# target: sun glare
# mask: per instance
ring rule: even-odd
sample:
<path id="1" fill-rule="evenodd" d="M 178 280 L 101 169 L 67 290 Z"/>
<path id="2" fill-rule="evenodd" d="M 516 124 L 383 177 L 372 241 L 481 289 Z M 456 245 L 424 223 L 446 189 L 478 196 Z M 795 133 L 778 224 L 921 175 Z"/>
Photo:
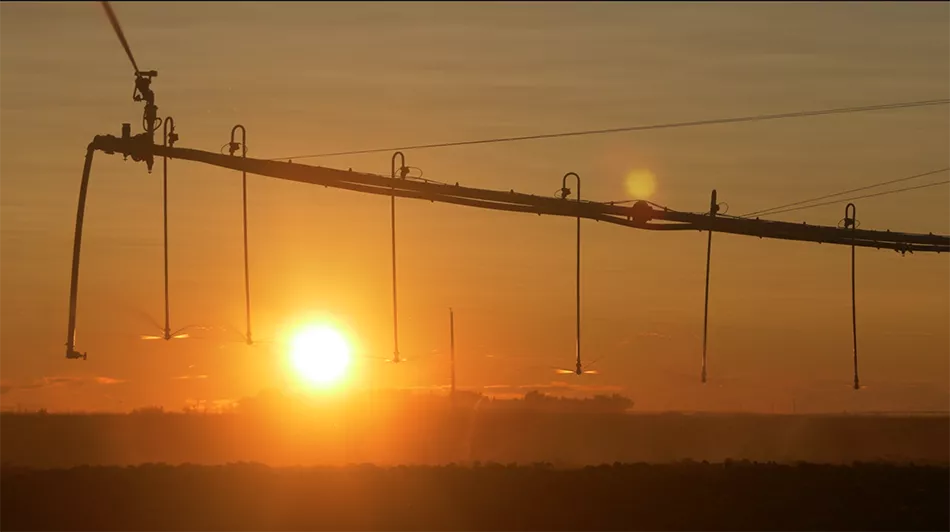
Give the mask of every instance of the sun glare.
<path id="1" fill-rule="evenodd" d="M 324 326 L 304 328 L 292 338 L 290 354 L 291 362 L 298 375 L 309 383 L 316 385 L 325 385 L 337 382 L 344 377 L 350 362 L 350 347 L 344 336 L 334 329 Z"/>

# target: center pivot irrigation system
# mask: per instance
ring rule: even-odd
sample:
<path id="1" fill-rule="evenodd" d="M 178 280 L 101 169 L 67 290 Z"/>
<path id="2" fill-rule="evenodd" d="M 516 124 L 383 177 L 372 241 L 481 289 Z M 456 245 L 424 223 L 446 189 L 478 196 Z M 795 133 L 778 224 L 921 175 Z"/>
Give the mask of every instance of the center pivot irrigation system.
<path id="1" fill-rule="evenodd" d="M 394 355 L 392 362 L 399 362 L 395 262 L 395 198 L 400 197 L 502 211 L 571 217 L 577 219 L 576 332 L 575 374 L 586 374 L 581 357 L 580 328 L 580 223 L 582 218 L 632 228 L 656 231 L 704 231 L 708 233 L 701 380 L 706 383 L 707 372 L 706 361 L 709 287 L 712 234 L 716 232 L 758 237 L 851 246 L 851 259 L 853 359 L 854 363 L 853 387 L 860 390 L 855 304 L 854 249 L 859 246 L 901 252 L 950 252 L 950 236 L 859 229 L 854 203 L 847 204 L 843 222 L 837 226 L 810 225 L 721 214 L 716 192 L 712 190 L 709 211 L 702 213 L 676 211 L 645 201 L 631 203 L 583 201 L 580 196 L 581 177 L 571 171 L 564 175 L 558 197 L 548 197 L 509 191 L 482 189 L 413 178 L 402 151 L 394 152 L 389 176 L 294 163 L 290 160 L 247 158 L 246 129 L 239 124 L 232 129 L 227 154 L 176 147 L 175 123 L 171 117 L 159 118 L 151 85 L 158 72 L 139 70 L 119 24 L 108 3 L 103 2 L 106 12 L 135 69 L 134 101 L 144 102 L 143 132 L 132 136 L 130 123 L 123 124 L 120 136 L 96 135 L 87 147 L 79 195 L 72 262 L 66 354 L 67 359 L 86 359 L 87 354 L 76 350 L 75 337 L 80 256 L 83 222 L 88 185 L 94 153 L 118 154 L 146 164 L 150 173 L 156 157 L 163 159 L 163 189 L 165 265 L 165 323 L 163 338 L 169 341 L 182 331 L 171 331 L 168 299 L 167 172 L 169 159 L 187 160 L 240 171 L 242 175 L 246 317 L 245 342 L 252 345 L 247 229 L 247 173 L 280 179 L 391 197 L 392 230 Z M 925 102 L 806 112 L 676 124 L 671 126 L 684 126 L 907 107 L 948 104 L 948 100 L 933 100 Z M 629 128 L 408 147 L 421 148 L 658 128 L 662 125 Z M 569 178 L 576 182 L 576 193 L 570 200 Z M 161 144 L 155 144 L 155 133 L 160 126 L 163 136 Z"/>

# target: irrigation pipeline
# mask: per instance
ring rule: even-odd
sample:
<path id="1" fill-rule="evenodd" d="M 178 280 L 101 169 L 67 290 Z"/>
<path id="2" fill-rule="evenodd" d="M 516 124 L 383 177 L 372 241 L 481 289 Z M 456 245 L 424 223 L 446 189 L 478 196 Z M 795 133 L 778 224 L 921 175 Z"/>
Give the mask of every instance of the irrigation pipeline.
<path id="1" fill-rule="evenodd" d="M 630 206 L 588 201 L 579 201 L 507 191 L 484 189 L 432 182 L 398 179 L 394 180 L 388 176 L 293 163 L 231 156 L 200 150 L 152 145 L 137 138 L 125 139 L 111 136 L 96 136 L 92 144 L 95 149 L 108 153 L 118 153 L 140 159 L 153 155 L 208 164 L 216 166 L 279 179 L 384 196 L 394 196 L 504 211 L 582 218 L 646 230 L 697 230 L 769 238 L 894 250 L 900 252 L 950 252 L 950 236 L 861 229 L 853 229 L 722 215 L 711 217 L 706 213 L 694 213 L 658 208 L 647 202 L 637 202 Z"/>
<path id="2" fill-rule="evenodd" d="M 157 156 L 196 162 L 273 178 L 365 193 L 430 201 L 501 211 L 581 218 L 639 229 L 662 231 L 707 231 L 767 238 L 893 250 L 900 252 L 950 252 L 950 235 L 919 234 L 816 225 L 678 211 L 658 207 L 642 200 L 629 206 L 607 203 L 572 200 L 507 191 L 484 189 L 448 184 L 392 178 L 388 176 L 293 163 L 227 155 L 207 151 L 154 144 L 147 135 L 117 137 L 105 134 L 97 137 L 88 145 L 79 197 L 72 270 L 67 358 L 85 358 L 74 347 L 79 261 L 86 194 L 94 151 L 131 157 L 137 161 L 148 161 Z"/>

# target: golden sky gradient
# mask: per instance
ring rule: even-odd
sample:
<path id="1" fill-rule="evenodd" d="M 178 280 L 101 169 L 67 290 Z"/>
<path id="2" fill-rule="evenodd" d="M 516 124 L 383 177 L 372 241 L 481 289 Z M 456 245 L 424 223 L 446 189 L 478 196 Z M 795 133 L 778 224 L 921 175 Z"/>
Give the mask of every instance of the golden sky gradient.
<path id="1" fill-rule="evenodd" d="M 174 116 L 181 146 L 217 151 L 236 122 L 247 126 L 249 157 L 271 157 L 361 148 L 942 98 L 950 92 L 950 8 L 946 3 L 716 4 L 481 4 L 188 3 L 115 4 L 140 67 L 160 71 L 154 83 L 160 116 Z M 400 200 L 397 209 L 401 352 L 424 360 L 396 367 L 361 360 L 353 369 L 353 386 L 429 387 L 448 384 L 448 307 L 455 307 L 459 387 L 516 393 L 540 386 L 577 392 L 622 391 L 644 409 L 788 410 L 792 402 L 812 410 L 945 410 L 950 396 L 950 258 L 858 249 L 857 298 L 863 391 L 851 391 L 850 253 L 849 248 L 715 234 L 710 295 L 709 385 L 699 385 L 706 234 L 657 233 L 583 223 L 582 304 L 584 351 L 588 360 L 605 355 L 599 377 L 558 376 L 538 365 L 571 365 L 574 352 L 574 221 Z M 88 361 L 66 361 L 64 351 L 73 225 L 84 148 L 95 134 L 119 134 L 123 121 L 140 128 L 141 105 L 131 102 L 133 73 L 100 7 L 89 3 L 0 3 L 0 255 L 0 367 L 4 408 L 110 409 L 159 404 L 175 410 L 190 400 L 229 400 L 286 384 L 286 353 L 267 347 L 209 341 L 141 342 L 136 335 L 155 333 L 144 314 L 162 320 L 161 164 L 149 176 L 143 165 L 98 153 L 94 163 L 84 234 L 77 341 Z M 554 195 L 565 171 L 579 172 L 587 199 L 624 200 L 635 190 L 627 176 L 654 175 L 652 201 L 681 210 L 706 211 L 712 187 L 734 215 L 948 166 L 950 123 L 946 106 L 917 109 L 406 153 L 429 178 L 481 187 Z M 388 199 L 249 176 L 250 266 L 256 337 L 273 337 L 311 317 L 327 317 L 346 331 L 362 354 L 388 357 L 392 350 Z M 240 173 L 174 160 L 169 164 L 172 325 L 240 326 L 244 322 Z M 857 202 L 862 228 L 950 233 L 947 186 Z M 312 160 L 315 164 L 388 174 L 390 153 Z M 844 204 L 779 215 L 780 219 L 834 225 L 843 217 Z"/>

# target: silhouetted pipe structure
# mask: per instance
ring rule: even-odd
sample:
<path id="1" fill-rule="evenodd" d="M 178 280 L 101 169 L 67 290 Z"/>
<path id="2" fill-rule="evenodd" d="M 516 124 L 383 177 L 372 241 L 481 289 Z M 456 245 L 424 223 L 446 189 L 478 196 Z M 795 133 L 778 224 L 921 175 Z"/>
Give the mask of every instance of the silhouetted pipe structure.
<path id="1" fill-rule="evenodd" d="M 252 345 L 253 341 L 251 325 L 251 309 L 249 283 L 248 233 L 247 224 L 247 172 L 242 169 L 242 198 L 243 220 L 243 241 L 244 259 L 246 314 L 246 331 L 245 340 L 248 345 Z M 232 157 L 240 146 L 242 154 L 242 158 L 246 158 L 247 151 L 246 140 L 246 128 L 242 125 L 238 124 L 233 127 L 231 131 L 229 146 L 229 152 Z M 241 141 L 239 145 L 235 140 L 235 134 L 239 128 L 241 132 Z"/>
<path id="2" fill-rule="evenodd" d="M 680 212 L 654 206 L 646 201 L 639 201 L 630 206 L 584 201 L 575 201 L 534 195 L 404 179 L 395 180 L 390 177 L 287 162 L 270 161 L 244 157 L 239 158 L 212 152 L 168 146 L 155 146 L 146 135 L 129 136 L 129 126 L 123 125 L 123 137 L 108 135 L 95 137 L 88 147 L 80 191 L 74 246 L 67 353 L 67 358 L 80 358 L 84 356 L 74 351 L 75 320 L 83 213 L 93 152 L 99 150 L 109 154 L 119 153 L 139 162 L 156 155 L 176 159 L 192 161 L 269 177 L 372 194 L 411 198 L 496 210 L 584 218 L 629 227 L 651 230 L 685 230 L 710 231 L 767 238 L 889 249 L 901 252 L 950 252 L 950 236 L 906 233 L 811 225 L 721 215 L 713 217 L 705 213 Z"/>
<path id="3" fill-rule="evenodd" d="M 702 360 L 701 382 L 706 384 L 707 378 L 707 348 L 708 314 L 709 289 L 710 275 L 711 249 L 712 234 L 714 232 L 709 228 L 708 232 L 705 283 L 704 310 L 703 333 Z M 709 217 L 714 218 L 718 212 L 717 193 L 715 189 L 711 193 Z"/>
<path id="4" fill-rule="evenodd" d="M 408 180 L 404 154 L 399 150 L 392 155 L 390 177 L 297 164 L 247 158 L 246 129 L 240 123 L 232 128 L 228 156 L 197 150 L 176 148 L 173 118 L 159 119 L 150 81 L 159 74 L 155 71 L 140 71 L 119 23 L 108 2 L 102 5 L 135 71 L 134 102 L 144 101 L 143 133 L 131 137 L 130 124 L 123 124 L 121 137 L 96 136 L 87 147 L 77 209 L 71 278 L 66 354 L 67 359 L 87 358 L 87 354 L 75 351 L 79 268 L 84 211 L 93 156 L 96 150 L 144 161 L 150 174 L 156 154 L 163 157 L 163 227 L 165 317 L 164 340 L 171 339 L 169 298 L 168 253 L 167 173 L 169 157 L 194 161 L 242 171 L 243 230 L 247 344 L 252 346 L 247 217 L 247 173 L 371 194 L 388 194 L 391 199 L 391 224 L 393 291 L 394 362 L 399 363 L 396 265 L 395 200 L 397 196 L 496 210 L 576 217 L 576 374 L 596 373 L 582 370 L 580 327 L 580 218 L 649 230 L 696 230 L 708 232 L 705 285 L 701 382 L 707 379 L 708 308 L 712 235 L 713 231 L 766 238 L 847 245 L 851 246 L 852 322 L 853 341 L 854 389 L 859 390 L 855 282 L 855 248 L 859 246 L 894 250 L 903 254 L 909 251 L 938 252 L 950 251 L 950 236 L 857 230 L 856 206 L 850 202 L 845 208 L 844 228 L 789 223 L 720 215 L 716 190 L 712 190 L 709 214 L 672 211 L 645 201 L 637 201 L 631 206 L 581 201 L 579 176 L 573 172 L 563 175 L 560 199 L 524 194 Z M 738 118 L 734 119 L 495 139 L 422 146 L 431 147 L 533 139 L 753 120 L 855 111 L 840 109 L 820 112 Z M 454 314 L 450 307 L 451 389 L 453 399 L 455 388 Z M 577 183 L 577 202 L 566 201 L 571 192 L 566 181 L 572 175 Z M 155 146 L 154 133 L 159 124 L 164 124 L 162 146 Z M 400 180 L 396 178 L 396 157 L 401 159 Z M 234 137 L 239 128 L 242 136 L 239 144 Z M 365 150 L 350 153 L 370 153 L 378 150 Z M 240 146 L 241 158 L 233 157 Z M 906 106 L 910 104 L 897 104 L 882 108 Z M 935 102 L 915 102 L 929 105 Z"/>
<path id="5" fill-rule="evenodd" d="M 853 351 L 854 379 L 853 386 L 856 391 L 860 389 L 858 370 L 858 354 L 856 324 L 856 297 L 855 274 L 855 248 L 852 241 L 851 252 L 851 270 L 852 320 L 853 342 Z M 856 207 L 853 203 L 849 203 L 845 208 L 844 228 L 849 228 L 853 235 L 857 225 L 856 214 Z"/>
<path id="6" fill-rule="evenodd" d="M 397 171 L 396 162 L 397 156 L 400 160 L 399 170 L 401 179 L 405 179 L 408 172 L 405 162 L 405 157 L 402 152 L 396 151 L 391 158 L 391 227 L 392 267 L 393 314 L 394 354 L 393 363 L 399 363 L 398 332 L 397 282 L 396 265 L 396 249 L 395 186 L 397 177 L 396 172 Z"/>

